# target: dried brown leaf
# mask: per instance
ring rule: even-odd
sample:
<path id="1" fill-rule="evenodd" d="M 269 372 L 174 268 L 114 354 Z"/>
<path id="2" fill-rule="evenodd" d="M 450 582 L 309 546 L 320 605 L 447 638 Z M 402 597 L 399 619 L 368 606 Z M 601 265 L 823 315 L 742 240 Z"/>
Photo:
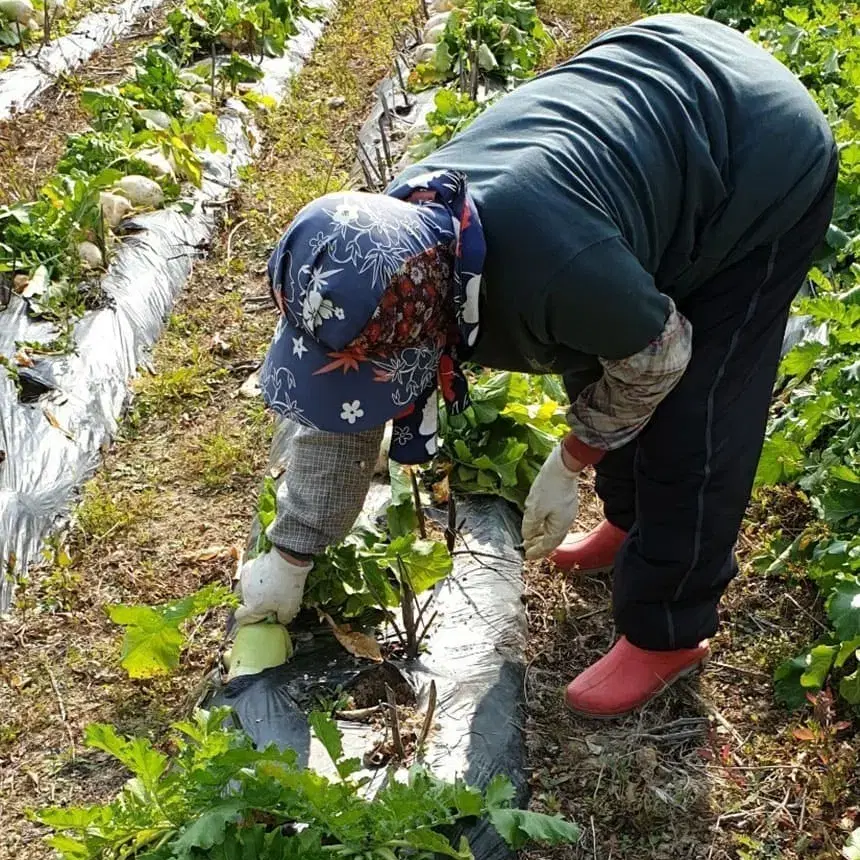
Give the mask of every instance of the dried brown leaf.
<path id="1" fill-rule="evenodd" d="M 375 638 L 361 632 L 352 630 L 349 624 L 339 625 L 326 613 L 324 617 L 332 629 L 334 636 L 345 649 L 354 656 L 376 662 L 382 662 L 383 659 L 379 645 Z"/>
<path id="2" fill-rule="evenodd" d="M 43 412 L 49 424 L 54 428 L 58 430 L 66 436 L 70 441 L 74 441 L 75 437 L 69 431 L 62 427 L 56 417 L 46 409 L 43 408 Z"/>
<path id="3" fill-rule="evenodd" d="M 239 549 L 234 545 L 226 546 L 220 545 L 216 545 L 197 550 L 188 552 L 183 554 L 182 560 L 186 562 L 193 562 L 210 561 L 221 558 L 230 558 L 234 560 L 238 560 L 240 553 Z"/>

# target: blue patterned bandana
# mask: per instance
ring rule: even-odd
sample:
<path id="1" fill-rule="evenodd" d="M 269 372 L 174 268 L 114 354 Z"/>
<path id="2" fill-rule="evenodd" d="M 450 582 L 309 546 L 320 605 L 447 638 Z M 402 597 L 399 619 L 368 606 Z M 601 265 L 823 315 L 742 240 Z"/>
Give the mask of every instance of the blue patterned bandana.
<path id="1" fill-rule="evenodd" d="M 436 171 L 393 186 L 386 195 L 349 192 L 327 195 L 306 206 L 295 218 L 270 258 L 268 269 L 273 298 L 282 314 L 261 372 L 261 389 L 269 407 L 300 424 L 335 433 L 354 432 L 379 427 L 393 418 L 391 458 L 405 464 L 424 463 L 437 452 L 438 388 L 448 409 L 454 415 L 468 406 L 468 385 L 459 363 L 471 354 L 478 337 L 480 287 L 486 248 L 479 216 L 460 173 Z"/>

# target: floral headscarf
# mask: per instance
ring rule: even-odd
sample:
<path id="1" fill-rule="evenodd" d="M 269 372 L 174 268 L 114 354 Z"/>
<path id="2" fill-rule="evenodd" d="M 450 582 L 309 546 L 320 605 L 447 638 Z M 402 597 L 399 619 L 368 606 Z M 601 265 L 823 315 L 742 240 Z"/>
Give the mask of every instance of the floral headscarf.
<path id="1" fill-rule="evenodd" d="M 350 192 L 327 195 L 303 208 L 280 241 L 268 266 L 273 297 L 282 315 L 261 372 L 261 386 L 267 405 L 294 421 L 330 432 L 356 432 L 394 421 L 390 457 L 403 464 L 426 462 L 437 450 L 438 388 L 450 413 L 456 414 L 468 406 L 468 384 L 459 364 L 473 351 L 479 332 L 479 295 L 486 248 L 480 220 L 461 173 L 439 172 L 425 174 L 395 185 L 384 195 Z"/>

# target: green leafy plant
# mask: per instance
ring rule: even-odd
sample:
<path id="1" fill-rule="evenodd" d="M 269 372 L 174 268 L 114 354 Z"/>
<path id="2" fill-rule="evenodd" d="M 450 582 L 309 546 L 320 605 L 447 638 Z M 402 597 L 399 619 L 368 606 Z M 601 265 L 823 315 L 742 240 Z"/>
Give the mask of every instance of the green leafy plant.
<path id="1" fill-rule="evenodd" d="M 262 79 L 263 73 L 260 67 L 254 63 L 233 52 L 229 60 L 218 67 L 218 78 L 222 84 L 222 90 L 226 92 L 229 88 L 230 94 L 236 94 L 240 83 L 252 83 Z"/>
<path id="2" fill-rule="evenodd" d="M 238 600 L 231 590 L 221 585 L 213 584 L 181 599 L 159 606 L 135 605 L 116 605 L 108 608 L 108 615 L 113 622 L 125 628 L 121 656 L 121 664 L 131 678 L 141 679 L 169 674 L 178 667 L 181 653 L 186 644 L 184 629 L 187 622 L 214 608 L 238 605 Z"/>
<path id="3" fill-rule="evenodd" d="M 268 475 L 258 497 L 256 513 L 259 529 L 259 533 L 254 548 L 249 554 L 251 558 L 271 550 L 273 545 L 265 533 L 276 517 L 277 508 L 276 487 L 275 480 Z"/>
<path id="4" fill-rule="evenodd" d="M 380 531 L 367 524 L 361 524 L 340 545 L 328 548 L 316 561 L 307 581 L 304 602 L 321 612 L 347 619 L 357 619 L 369 623 L 389 616 L 388 610 L 401 606 L 402 586 L 407 586 L 414 595 L 420 595 L 448 576 L 452 569 L 452 560 L 443 542 L 419 538 L 412 532 L 390 539 Z"/>
<path id="5" fill-rule="evenodd" d="M 441 88 L 434 97 L 435 109 L 426 115 L 427 130 L 409 150 L 409 156 L 417 160 L 424 157 L 452 138 L 455 134 L 464 129 L 488 106 L 488 102 L 476 102 L 466 95 L 447 88 Z"/>
<path id="6" fill-rule="evenodd" d="M 337 777 L 332 780 L 297 765 L 295 752 L 270 746 L 258 751 L 245 733 L 225 726 L 231 715 L 227 708 L 197 712 L 191 720 L 175 723 L 169 745 L 178 751 L 171 759 L 143 738 L 121 738 L 110 725 L 92 724 L 86 731 L 87 746 L 109 753 L 134 775 L 113 801 L 86 807 L 53 807 L 30 814 L 55 832 L 48 840 L 65 860 L 117 860 L 134 856 L 154 860 L 232 860 L 255 857 L 313 860 L 336 857 L 372 860 L 425 859 L 441 856 L 470 860 L 473 856 L 465 835 L 455 846 L 444 832 L 457 822 L 486 821 L 515 849 L 533 841 L 547 846 L 578 841 L 579 827 L 562 819 L 510 807 L 515 791 L 506 776 L 496 776 L 483 792 L 458 781 L 443 782 L 418 765 L 409 771 L 407 782 L 392 779 L 370 799 L 364 793 L 368 780 L 355 778 L 361 762 L 344 758 L 340 731 L 326 714 L 311 714 L 310 723 L 316 736 L 331 757 Z"/>
<path id="7" fill-rule="evenodd" d="M 481 74 L 504 80 L 521 80 L 534 74 L 541 57 L 551 41 L 532 3 L 521 0 L 468 0 L 463 6 L 453 11 L 430 61 L 418 64 L 409 77 L 412 84 L 419 87 L 450 80 L 461 76 L 477 78 Z"/>
<path id="8" fill-rule="evenodd" d="M 535 377 L 507 372 L 489 372 L 477 376 L 470 385 L 471 406 L 459 416 L 442 416 L 440 432 L 443 443 L 440 460 L 450 462 L 448 477 L 451 488 L 462 492 L 498 495 L 522 507 L 529 489 L 543 462 L 567 431 L 563 405 L 566 395 L 557 379 L 549 376 Z"/>
<path id="9" fill-rule="evenodd" d="M 214 56 L 214 52 L 226 47 L 232 51 L 239 50 L 263 56 L 281 56 L 285 49 L 287 38 L 297 32 L 297 22 L 300 16 L 314 16 L 316 12 L 311 5 L 295 0 L 195 0 L 189 1 L 169 14 L 165 46 L 184 60 L 197 56 Z"/>

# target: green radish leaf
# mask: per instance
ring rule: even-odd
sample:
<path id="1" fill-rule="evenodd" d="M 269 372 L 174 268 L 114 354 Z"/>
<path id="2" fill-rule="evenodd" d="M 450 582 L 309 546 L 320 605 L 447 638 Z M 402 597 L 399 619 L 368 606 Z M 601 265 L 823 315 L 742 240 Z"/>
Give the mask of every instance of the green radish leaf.
<path id="1" fill-rule="evenodd" d="M 85 731 L 85 741 L 88 747 L 103 750 L 118 760 L 138 778 L 143 786 L 152 791 L 160 777 L 165 773 L 168 762 L 167 757 L 154 749 L 148 740 L 141 738 L 125 739 L 119 736 L 111 725 L 103 724 L 90 724 Z"/>
<path id="2" fill-rule="evenodd" d="M 835 667 L 839 668 L 843 667 L 848 660 L 853 656 L 860 662 L 860 636 L 851 640 L 843 642 L 840 647 L 834 662 Z"/>
<path id="3" fill-rule="evenodd" d="M 492 808 L 507 806 L 514 800 L 516 792 L 513 784 L 508 777 L 502 774 L 498 774 L 492 778 L 485 791 L 484 798 L 487 807 Z"/>
<path id="4" fill-rule="evenodd" d="M 834 590 L 828 603 L 828 615 L 839 638 L 844 641 L 852 640 L 860 636 L 860 581 L 856 577 L 854 582 L 844 582 L 837 585 Z"/>
<path id="5" fill-rule="evenodd" d="M 243 811 L 247 810 L 247 804 L 240 798 L 227 800 L 208 809 L 188 826 L 173 843 L 173 856 L 179 860 L 190 860 L 197 855 L 195 849 L 209 850 L 224 842 L 228 824 L 238 820 Z"/>
<path id="6" fill-rule="evenodd" d="M 784 661 L 774 672 L 774 691 L 777 699 L 791 709 L 801 708 L 806 702 L 807 689 L 802 686 L 801 679 L 807 668 L 807 654 L 803 654 L 790 660 Z"/>
<path id="7" fill-rule="evenodd" d="M 313 712 L 308 716 L 308 721 L 315 735 L 325 749 L 335 767 L 340 777 L 344 780 L 362 768 L 359 759 L 343 759 L 342 735 L 336 724 L 327 714 L 320 712 Z"/>
<path id="8" fill-rule="evenodd" d="M 424 852 L 431 852 L 435 855 L 453 858 L 457 860 L 473 860 L 474 856 L 467 843 L 458 850 L 453 848 L 448 839 L 439 833 L 429 830 L 416 830 L 404 834 L 402 841 L 412 848 Z"/>
<path id="9" fill-rule="evenodd" d="M 755 480 L 756 486 L 768 486 L 788 482 L 799 476 L 803 470 L 804 454 L 800 447 L 783 435 L 777 434 L 767 439 L 763 448 Z"/>
<path id="10" fill-rule="evenodd" d="M 834 661 L 838 648 L 833 645 L 817 645 L 810 650 L 807 657 L 807 667 L 800 679 L 800 684 L 807 689 L 819 690 L 823 687 Z"/>
<path id="11" fill-rule="evenodd" d="M 185 637 L 182 631 L 183 623 L 213 608 L 238 605 L 238 600 L 231 590 L 221 585 L 214 584 L 205 587 L 191 596 L 160 606 L 137 606 L 117 605 L 108 608 L 108 615 L 113 622 L 126 628 L 122 646 L 121 664 L 131 677 L 141 679 L 168 674 L 178 667 L 180 655 L 185 643 Z"/>
<path id="12" fill-rule="evenodd" d="M 580 840 L 580 830 L 578 826 L 561 818 L 523 810 L 494 807 L 489 810 L 489 818 L 491 823 L 511 848 L 518 850 L 532 841 L 542 845 L 551 846 L 568 843 L 575 844 Z"/>
<path id="13" fill-rule="evenodd" d="M 476 817 L 481 815 L 484 806 L 484 802 L 480 791 L 470 787 L 463 783 L 457 783 L 454 798 L 454 802 L 459 815 L 466 817 Z"/>
<path id="14" fill-rule="evenodd" d="M 839 687 L 839 693 L 849 704 L 856 705 L 860 704 L 860 667 L 852 673 L 841 680 Z"/>

